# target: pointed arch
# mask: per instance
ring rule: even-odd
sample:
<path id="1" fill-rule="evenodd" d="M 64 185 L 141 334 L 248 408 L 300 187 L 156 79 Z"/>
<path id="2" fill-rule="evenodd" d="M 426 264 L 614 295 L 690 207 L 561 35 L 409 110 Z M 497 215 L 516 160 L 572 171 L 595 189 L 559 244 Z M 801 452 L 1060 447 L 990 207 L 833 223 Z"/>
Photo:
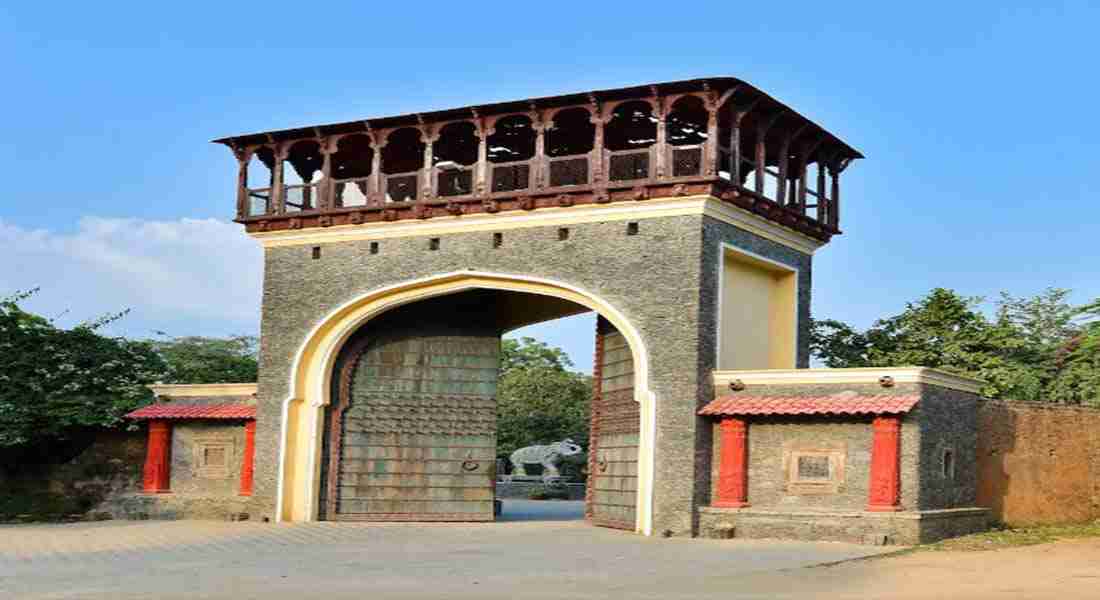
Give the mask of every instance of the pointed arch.
<path id="1" fill-rule="evenodd" d="M 408 281 L 367 292 L 330 312 L 308 333 L 292 361 L 287 398 L 282 402 L 276 516 L 277 521 L 311 521 L 317 518 L 320 484 L 321 439 L 324 407 L 330 403 L 331 380 L 338 353 L 352 334 L 376 316 L 395 307 L 433 297 L 474 289 L 484 289 L 531 293 L 564 299 L 589 308 L 611 322 L 625 337 L 630 347 L 635 366 L 635 401 L 640 403 L 639 473 L 635 530 L 646 535 L 652 534 L 652 520 L 656 422 L 655 396 L 650 387 L 648 351 L 638 330 L 617 308 L 595 294 L 563 282 L 514 274 L 462 271 Z"/>

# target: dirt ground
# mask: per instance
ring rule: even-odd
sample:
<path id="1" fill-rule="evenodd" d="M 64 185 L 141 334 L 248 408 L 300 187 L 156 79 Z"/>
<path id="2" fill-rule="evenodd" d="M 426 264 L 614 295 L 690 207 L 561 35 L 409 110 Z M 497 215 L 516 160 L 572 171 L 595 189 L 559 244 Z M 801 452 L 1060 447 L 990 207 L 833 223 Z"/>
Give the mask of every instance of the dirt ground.
<path id="1" fill-rule="evenodd" d="M 958 599 L 974 600 L 1001 599 L 1025 600 L 1029 599 L 1092 600 L 1100 599 L 1100 537 L 989 551 L 920 551 L 865 560 L 851 561 L 832 566 L 763 574 L 752 577 L 752 592 L 760 594 L 742 596 L 746 598 L 796 598 L 909 600 Z"/>
<path id="2" fill-rule="evenodd" d="M 38 599 L 199 598 L 431 598 L 655 599 L 901 599 L 1100 598 L 1100 537 L 984 552 L 924 551 L 883 555 L 895 549 L 840 544 L 758 540 L 704 540 L 645 538 L 628 533 L 592 527 L 578 520 L 583 503 L 510 501 L 503 522 L 492 524 L 346 524 L 324 523 L 292 525 L 182 521 L 0 526 L 0 598 Z"/>

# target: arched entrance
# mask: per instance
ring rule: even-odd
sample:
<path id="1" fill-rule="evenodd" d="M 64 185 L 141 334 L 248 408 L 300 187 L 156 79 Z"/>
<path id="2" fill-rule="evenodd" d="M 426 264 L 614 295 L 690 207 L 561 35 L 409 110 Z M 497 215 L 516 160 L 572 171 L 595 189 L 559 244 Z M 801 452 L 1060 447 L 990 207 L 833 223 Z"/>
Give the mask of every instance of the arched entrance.
<path id="1" fill-rule="evenodd" d="M 471 272 L 458 272 L 401 284 L 369 293 L 337 309 L 315 327 L 297 353 L 290 383 L 292 394 L 284 403 L 281 438 L 277 515 L 279 520 L 298 521 L 316 520 L 321 516 L 322 472 L 324 454 L 325 409 L 334 399 L 332 381 L 341 353 L 354 335 L 369 335 L 371 320 L 396 307 L 435 297 L 471 290 L 490 290 L 518 292 L 560 299 L 596 312 L 622 336 L 624 353 L 629 353 L 632 371 L 628 387 L 618 383 L 637 405 L 637 477 L 632 528 L 648 536 L 652 529 L 652 490 L 655 428 L 655 400 L 648 383 L 648 354 L 639 334 L 630 322 L 606 301 L 581 289 L 559 282 L 522 276 Z M 605 458 L 608 466 L 615 460 Z"/>

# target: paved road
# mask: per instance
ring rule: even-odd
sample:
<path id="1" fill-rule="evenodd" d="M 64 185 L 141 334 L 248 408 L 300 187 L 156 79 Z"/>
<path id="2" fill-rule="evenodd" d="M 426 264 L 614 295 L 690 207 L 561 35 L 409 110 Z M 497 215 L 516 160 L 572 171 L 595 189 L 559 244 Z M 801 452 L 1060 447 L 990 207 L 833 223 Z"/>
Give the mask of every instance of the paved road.
<path id="1" fill-rule="evenodd" d="M 381 599 L 442 598 L 661 598 L 736 598 L 738 575 L 772 572 L 875 554 L 883 549 L 831 543 L 657 539 L 589 526 L 578 519 L 582 506 L 580 502 L 506 501 L 504 518 L 495 524 L 283 524 L 200 522 L 112 522 L 57 525 L 0 525 L 0 598 L 265 598 L 377 598 Z"/>

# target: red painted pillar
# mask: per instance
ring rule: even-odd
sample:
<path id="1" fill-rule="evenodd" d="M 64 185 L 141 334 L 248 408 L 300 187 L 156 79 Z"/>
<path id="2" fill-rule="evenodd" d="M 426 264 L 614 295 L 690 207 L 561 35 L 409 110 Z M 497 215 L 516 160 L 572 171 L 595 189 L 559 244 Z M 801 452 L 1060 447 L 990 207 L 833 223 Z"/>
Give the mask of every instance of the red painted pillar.
<path id="1" fill-rule="evenodd" d="M 899 472 L 900 418 L 896 416 L 876 416 L 872 424 L 873 434 L 868 511 L 887 512 L 900 510 L 899 497 L 900 485 Z"/>
<path id="2" fill-rule="evenodd" d="M 168 420 L 151 420 L 148 425 L 148 433 L 147 454 L 143 472 L 143 493 L 164 493 L 170 491 L 170 466 L 171 426 Z"/>
<path id="3" fill-rule="evenodd" d="M 747 459 L 748 455 L 747 436 L 747 425 L 744 419 L 728 417 L 720 421 L 720 457 L 717 496 L 711 506 L 730 508 L 737 508 L 749 506 L 747 499 L 748 483 Z"/>
<path id="4" fill-rule="evenodd" d="M 244 496 L 252 496 L 254 473 L 255 437 L 256 420 L 248 420 L 245 425 L 245 443 L 240 476 L 240 488 L 239 495 Z"/>

